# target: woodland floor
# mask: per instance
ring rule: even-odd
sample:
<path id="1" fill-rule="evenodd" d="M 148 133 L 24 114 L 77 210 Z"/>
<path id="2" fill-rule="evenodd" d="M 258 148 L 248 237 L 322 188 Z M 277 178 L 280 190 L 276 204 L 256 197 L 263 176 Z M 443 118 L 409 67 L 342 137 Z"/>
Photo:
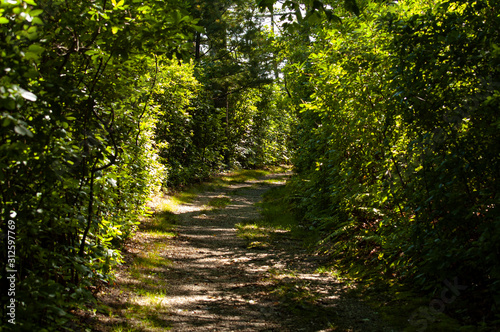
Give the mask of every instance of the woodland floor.
<path id="1" fill-rule="evenodd" d="M 339 331 L 395 331 L 384 323 L 377 313 L 355 296 L 348 295 L 351 285 L 328 272 L 321 272 L 321 268 L 325 263 L 323 258 L 310 253 L 303 248 L 300 239 L 294 239 L 284 230 L 274 230 L 274 241 L 264 245 L 250 245 L 249 240 L 237 235 L 238 228 L 260 218 L 259 208 L 255 205 L 262 199 L 262 194 L 274 186 L 282 185 L 287 174 L 280 173 L 241 183 L 232 182 L 198 194 L 191 201 L 176 205 L 174 213 L 175 227 L 169 232 L 162 231 L 153 232 L 143 227 L 126 246 L 125 263 L 118 273 L 115 286 L 102 290 L 98 297 L 101 304 L 93 317 L 89 318 L 95 331 Z M 167 204 L 168 197 L 157 197 L 152 204 L 153 209 L 161 212 L 161 206 Z"/>

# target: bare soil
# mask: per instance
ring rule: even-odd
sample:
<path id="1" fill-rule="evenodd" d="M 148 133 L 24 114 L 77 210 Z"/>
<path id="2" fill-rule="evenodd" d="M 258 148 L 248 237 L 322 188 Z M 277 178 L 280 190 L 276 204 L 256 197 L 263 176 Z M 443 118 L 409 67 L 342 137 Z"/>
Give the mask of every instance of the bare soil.
<path id="1" fill-rule="evenodd" d="M 160 253 L 166 264 L 157 266 L 151 281 L 148 285 L 133 279 L 126 264 L 119 273 L 116 287 L 107 290 L 100 295 L 100 300 L 115 313 L 96 312 L 95 331 L 140 331 L 144 330 L 199 331 L 389 331 L 393 330 L 381 321 L 377 314 L 359 299 L 347 295 L 351 286 L 329 273 L 318 273 L 318 268 L 326 263 L 323 257 L 308 253 L 302 246 L 300 240 L 294 239 L 285 232 L 277 235 L 278 240 L 266 247 L 249 248 L 246 240 L 237 236 L 236 223 L 247 223 L 260 218 L 259 209 L 254 205 L 261 200 L 263 192 L 281 183 L 270 183 L 265 181 L 272 177 L 284 179 L 287 174 L 274 174 L 255 181 L 234 184 L 201 194 L 190 203 L 179 206 L 176 212 L 178 216 L 177 234 Z M 160 288 L 165 291 L 155 305 L 143 310 L 145 315 L 156 311 L 154 328 L 144 327 L 133 322 L 133 316 L 116 313 L 139 308 L 130 305 L 132 294 L 119 290 L 126 284 L 136 289 Z M 129 255 L 136 255 L 142 250 L 150 250 L 155 240 L 138 233 L 129 246 Z M 222 197 L 230 198 L 230 204 L 222 208 L 209 209 L 209 202 Z M 117 329 L 118 324 L 125 324 L 131 328 Z"/>

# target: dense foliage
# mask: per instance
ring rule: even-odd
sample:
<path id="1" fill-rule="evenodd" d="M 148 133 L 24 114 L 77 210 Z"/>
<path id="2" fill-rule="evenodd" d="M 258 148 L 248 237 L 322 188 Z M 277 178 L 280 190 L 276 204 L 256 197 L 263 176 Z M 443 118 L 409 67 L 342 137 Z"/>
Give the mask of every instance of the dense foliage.
<path id="1" fill-rule="evenodd" d="M 225 26 L 214 29 L 198 15 L 200 5 L 179 1 L 120 1 L 0 0 L 0 202 L 2 246 L 0 250 L 2 278 L 1 307 L 1 326 L 18 330 L 38 330 L 67 324 L 71 309 L 85 306 L 92 301 L 92 291 L 113 280 L 112 267 L 121 262 L 120 245 L 134 230 L 150 195 L 161 188 L 201 179 L 238 161 L 246 167 L 282 161 L 287 155 L 279 145 L 284 139 L 275 139 L 286 126 L 280 119 L 287 116 L 277 112 L 271 80 L 256 80 L 257 75 L 246 75 L 256 68 L 250 51 L 263 55 L 266 51 L 260 42 L 248 47 L 262 35 L 257 27 L 240 27 L 239 34 L 253 33 L 230 51 L 227 44 L 220 46 L 218 52 L 226 54 L 227 62 L 239 60 L 243 69 L 235 70 L 238 80 L 229 78 L 227 88 L 235 89 L 223 109 L 218 104 L 220 92 L 214 92 L 214 84 L 224 79 L 224 64 L 219 64 L 215 52 L 205 60 L 195 54 L 193 40 L 216 40 L 215 35 L 228 31 Z M 231 2 L 221 2 L 219 10 L 218 25 L 231 19 Z M 12 284 L 4 277 L 7 270 L 15 270 L 15 296 L 7 291 Z M 10 298 L 15 298 L 15 325 L 7 323 Z M 232 40 L 240 41 L 238 36 L 229 35 Z M 247 54 L 239 45 L 247 45 Z M 15 246 L 15 257 L 9 253 Z"/>
<path id="2" fill-rule="evenodd" d="M 176 36 L 192 28 L 193 22 L 182 16 L 181 9 L 173 6 L 166 10 L 159 2 L 150 7 L 130 7 L 115 1 L 102 6 L 94 1 L 67 2 L 63 1 L 47 1 L 36 4 L 32 1 L 2 1 L 1 43 L 2 75 L 0 79 L 2 116 L 1 137 L 1 193 L 2 237 L 7 235 L 7 220 L 15 221 L 16 277 L 16 327 L 25 331 L 52 322 L 64 323 L 66 316 L 65 307 L 90 300 L 89 291 L 101 282 L 109 282 L 111 266 L 121 260 L 116 244 L 130 233 L 142 212 L 144 202 L 158 185 L 162 169 L 152 142 L 152 129 L 159 109 L 148 101 L 162 61 L 162 54 L 177 53 L 185 38 Z M 157 29 L 171 30 L 172 44 L 166 43 L 160 48 L 151 35 Z M 2 273 L 6 270 L 7 246 L 2 246 Z M 153 12 L 163 12 L 162 18 L 151 16 Z M 2 292 L 2 303 L 6 303 L 7 292 Z M 2 289 L 6 289 L 6 279 L 2 278 Z"/>
<path id="3" fill-rule="evenodd" d="M 288 161 L 292 147 L 295 176 L 289 184 L 290 201 L 306 227 L 323 233 L 323 246 L 339 265 L 361 275 L 375 272 L 388 278 L 411 282 L 423 289 L 435 289 L 442 280 L 455 278 L 468 287 L 466 299 L 474 301 L 478 317 L 493 320 L 500 304 L 500 217 L 498 212 L 500 156 L 500 23 L 499 6 L 495 0 L 372 1 L 286 0 L 274 11 L 276 0 L 152 1 L 128 0 L 0 0 L 0 235 L 2 327 L 13 327 L 6 322 L 11 285 L 5 271 L 15 270 L 16 330 L 31 330 L 68 324 L 70 311 L 93 301 L 92 292 L 113 279 L 112 268 L 121 262 L 120 246 L 133 232 L 153 192 L 202 180 L 221 170 L 233 167 L 256 167 Z"/>
<path id="4" fill-rule="evenodd" d="M 164 145 L 161 155 L 169 171 L 166 184 L 175 186 L 201 180 L 220 170 L 236 167 L 245 167 L 250 168 L 283 162 L 287 160 L 289 154 L 286 148 L 287 136 L 292 120 L 289 113 L 276 109 L 283 98 L 276 95 L 271 72 L 273 67 L 272 54 L 274 50 L 253 2 L 244 1 L 221 1 L 193 1 L 191 13 L 203 28 L 203 32 L 197 31 L 194 37 L 194 49 L 191 55 L 194 60 L 194 70 L 192 74 L 201 85 L 193 94 L 184 94 L 181 108 L 173 104 L 162 106 L 169 108 L 158 131 L 158 136 Z"/>
<path id="5" fill-rule="evenodd" d="M 456 278 L 469 287 L 468 299 L 474 299 L 480 317 L 494 318 L 500 304 L 500 272 L 498 265 L 500 250 L 499 182 L 500 140 L 499 22 L 498 5 L 493 1 L 458 1 L 407 1 L 390 4 L 364 4 L 360 17 L 344 12 L 341 23 L 321 21 L 312 26 L 311 36 L 315 39 L 307 49 L 307 59 L 299 60 L 294 44 L 287 47 L 288 61 L 286 70 L 291 97 L 299 101 L 297 148 L 293 159 L 296 176 L 291 186 L 294 190 L 292 201 L 306 224 L 324 232 L 324 245 L 338 263 L 361 275 L 375 271 L 388 277 L 411 281 L 425 289 L 437 288 L 443 280 Z"/>

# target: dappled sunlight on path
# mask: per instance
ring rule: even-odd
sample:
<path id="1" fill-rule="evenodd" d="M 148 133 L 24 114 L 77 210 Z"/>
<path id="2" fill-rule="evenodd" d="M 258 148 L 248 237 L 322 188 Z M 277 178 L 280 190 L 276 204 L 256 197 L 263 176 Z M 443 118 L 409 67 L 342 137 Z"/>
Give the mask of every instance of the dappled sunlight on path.
<path id="1" fill-rule="evenodd" d="M 132 295 L 113 294 L 110 305 L 119 308 L 122 317 L 111 318 L 103 331 L 123 331 L 111 328 L 118 322 L 140 331 L 292 331 L 389 331 L 369 308 L 358 301 L 345 296 L 350 287 L 329 273 L 319 273 L 317 268 L 326 263 L 325 258 L 308 254 L 302 247 L 300 240 L 292 238 L 287 230 L 275 230 L 278 240 L 267 246 L 251 248 L 246 239 L 238 236 L 238 225 L 250 224 L 262 217 L 256 204 L 262 199 L 262 194 L 271 188 L 283 184 L 287 174 L 274 174 L 255 181 L 248 181 L 244 183 L 227 183 L 200 194 L 191 201 L 178 205 L 175 231 L 177 235 L 163 238 L 144 234 L 139 240 L 138 248 L 134 250 L 136 257 L 145 257 L 155 250 L 155 258 L 147 261 L 149 265 L 141 265 L 140 271 L 123 273 L 119 282 L 133 291 Z"/>
<path id="2" fill-rule="evenodd" d="M 166 302 L 171 309 L 170 320 L 174 331 L 214 330 L 219 331 L 250 331 L 283 330 L 275 311 L 273 301 L 263 299 L 265 291 L 260 268 L 255 268 L 256 262 L 266 257 L 267 253 L 255 252 L 247 249 L 245 241 L 236 236 L 235 224 L 259 218 L 259 214 L 254 204 L 260 200 L 262 193 L 270 188 L 270 184 L 249 183 L 241 184 L 237 183 L 213 192 L 207 192 L 200 195 L 192 203 L 180 206 L 177 212 L 180 216 L 178 228 L 179 235 L 167 257 L 174 262 L 174 268 L 170 270 L 168 293 Z M 211 209 L 207 206 L 209 201 L 222 195 L 230 198 L 230 204 L 222 209 Z"/>

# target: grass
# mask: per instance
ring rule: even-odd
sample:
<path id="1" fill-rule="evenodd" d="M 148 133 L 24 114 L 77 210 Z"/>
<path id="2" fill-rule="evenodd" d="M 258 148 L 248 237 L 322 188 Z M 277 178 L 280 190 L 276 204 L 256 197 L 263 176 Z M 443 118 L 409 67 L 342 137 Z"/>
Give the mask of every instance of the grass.
<path id="1" fill-rule="evenodd" d="M 312 292 L 307 282 L 298 278 L 285 277 L 280 279 L 273 279 L 274 283 L 273 289 L 271 293 L 279 298 L 280 302 L 289 310 L 296 311 L 301 314 L 308 308 L 313 309 L 317 301 L 320 297 L 319 295 Z"/>
<path id="2" fill-rule="evenodd" d="M 256 180 L 272 173 L 268 170 L 237 170 L 239 171 L 235 171 L 223 174 L 220 178 L 222 180 L 226 182 L 233 183 L 242 183 L 247 181 Z"/>
<path id="3" fill-rule="evenodd" d="M 253 224 L 249 223 L 244 224 L 238 223 L 240 224 L 236 224 L 237 232 L 237 236 L 246 240 L 247 242 L 247 248 L 251 248 L 256 249 L 260 248 L 262 249 L 270 246 L 271 232 L 273 231 L 267 228 L 258 226 L 257 224 Z"/>
<path id="4" fill-rule="evenodd" d="M 165 257 L 164 253 L 169 244 L 169 240 L 177 236 L 176 225 L 178 216 L 174 213 L 179 204 L 192 200 L 197 196 L 193 191 L 186 193 L 179 193 L 169 198 L 162 198 L 155 208 L 155 212 L 150 212 L 142 221 L 135 236 L 135 246 L 143 247 L 134 254 L 129 254 L 129 262 L 124 272 L 125 278 L 118 280 L 112 292 L 127 300 L 123 302 L 118 299 L 112 299 L 111 304 L 100 303 L 98 311 L 113 322 L 110 327 L 109 331 L 117 332 L 124 331 L 163 331 L 172 329 L 168 320 L 169 309 L 164 303 L 167 295 L 168 281 L 164 276 L 165 271 L 172 266 L 172 262 Z"/>
<path id="5" fill-rule="evenodd" d="M 202 184 L 198 184 L 185 189 L 186 190 L 176 192 L 172 195 L 170 197 L 167 204 L 166 209 L 169 211 L 174 211 L 178 205 L 191 203 L 198 195 L 199 193 L 203 192 Z"/>
<path id="6" fill-rule="evenodd" d="M 286 182 L 283 179 L 279 178 L 270 178 L 272 179 L 268 179 L 264 180 L 264 183 L 269 184 L 283 184 Z"/>
<path id="7" fill-rule="evenodd" d="M 301 315 L 310 316 L 303 310 L 309 311 L 315 312 L 315 306 L 320 296 L 311 290 L 309 281 L 301 279 L 294 271 L 286 270 L 281 270 L 272 268 L 267 273 L 267 281 L 271 282 L 270 293 L 280 302 L 281 306 L 289 311 L 296 312 Z"/>
<path id="8" fill-rule="evenodd" d="M 114 324 L 110 330 L 111 332 L 130 331 L 160 331 L 171 330 L 171 327 L 168 321 L 168 308 L 164 305 L 160 299 L 153 295 L 146 295 L 140 298 L 135 298 L 128 303 L 126 307 L 121 310 L 120 314 L 121 322 Z M 145 298 L 149 301 L 145 302 L 144 298 Z"/>
<path id="9" fill-rule="evenodd" d="M 287 187 L 283 186 L 279 186 L 270 189 L 264 194 L 262 202 L 257 204 L 261 211 L 261 218 L 248 222 L 237 224 L 237 235 L 247 240 L 247 247 L 257 249 L 270 247 L 274 241 L 284 241 L 295 240 L 295 245 L 297 241 L 309 248 L 318 241 L 318 236 L 316 232 L 304 229 L 294 215 L 293 210 L 284 199 L 287 195 Z"/>
<path id="10" fill-rule="evenodd" d="M 142 221 L 139 227 L 139 230 L 144 233 L 158 237 L 164 236 L 165 237 L 172 237 L 176 235 L 175 230 L 175 224 L 177 221 L 177 216 L 163 205 L 160 210 L 153 213 L 147 218 Z"/>
<path id="11" fill-rule="evenodd" d="M 220 176 L 218 179 L 228 183 L 241 183 L 254 180 L 258 180 L 265 176 L 275 173 L 286 172 L 288 168 L 281 166 L 273 166 L 265 169 L 249 170 L 237 170 L 225 173 Z M 271 181 L 268 183 L 276 183 L 276 180 L 266 180 L 265 182 Z"/>
<path id="12" fill-rule="evenodd" d="M 210 199 L 207 205 L 213 208 L 222 209 L 226 207 L 231 203 L 231 199 L 228 197 L 224 196 L 220 196 L 215 198 Z"/>

